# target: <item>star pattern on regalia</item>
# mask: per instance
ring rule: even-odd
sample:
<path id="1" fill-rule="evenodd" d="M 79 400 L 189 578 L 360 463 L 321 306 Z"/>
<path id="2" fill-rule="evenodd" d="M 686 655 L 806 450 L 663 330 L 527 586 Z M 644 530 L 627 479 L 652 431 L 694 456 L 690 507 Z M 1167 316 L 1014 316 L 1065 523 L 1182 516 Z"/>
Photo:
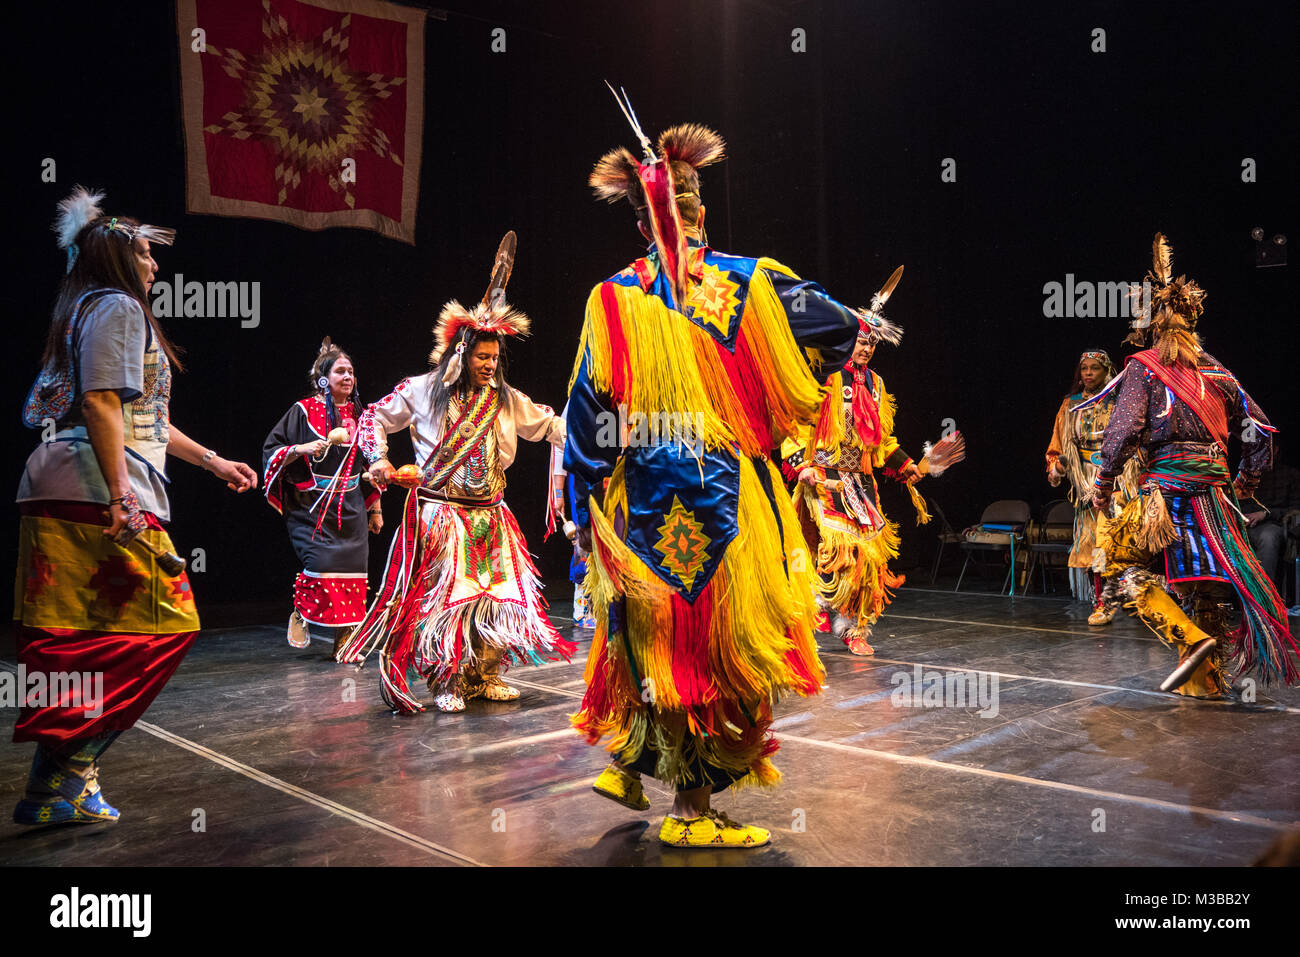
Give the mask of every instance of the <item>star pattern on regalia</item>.
<path id="1" fill-rule="evenodd" d="M 704 324 L 711 325 L 718 329 L 724 338 L 729 336 L 731 321 L 740 303 L 740 284 L 731 279 L 727 271 L 703 261 L 701 281 L 688 293 L 687 302 L 692 308 L 694 316 Z"/>
<path id="2" fill-rule="evenodd" d="M 175 605 L 180 606 L 193 603 L 193 595 L 191 586 L 187 577 L 183 575 L 171 581 L 170 597 Z"/>
<path id="3" fill-rule="evenodd" d="M 694 513 L 684 508 L 678 497 L 674 496 L 672 507 L 665 515 L 663 524 L 657 528 L 661 537 L 654 547 L 665 555 L 661 565 L 680 579 L 689 591 L 693 588 L 694 579 L 709 559 L 706 549 L 711 543 L 711 539 L 703 533 L 703 525 L 695 519 Z"/>
<path id="4" fill-rule="evenodd" d="M 404 84 L 407 78 L 354 71 L 347 59 L 352 14 L 343 14 L 338 22 L 314 38 L 295 37 L 270 0 L 263 0 L 263 47 L 250 55 L 228 47 L 207 46 L 205 53 L 220 57 L 222 69 L 242 85 L 244 99 L 240 109 L 223 114 L 222 121 L 204 127 L 206 133 L 261 141 L 274 151 L 278 162 L 274 169 L 278 204 L 284 204 L 290 192 L 301 184 L 304 173 L 327 174 L 329 186 L 353 209 L 356 201 L 350 185 L 339 177 L 343 159 L 365 149 L 402 166 L 402 159 L 395 153 L 386 133 L 373 124 L 374 102 L 391 96 L 392 88 Z"/>
<path id="5" fill-rule="evenodd" d="M 97 592 L 97 601 L 119 612 L 127 605 L 148 579 L 147 575 L 137 563 L 127 556 L 115 556 L 99 561 L 97 570 L 88 583 L 89 587 Z"/>
<path id="6" fill-rule="evenodd" d="M 46 555 L 38 551 L 34 551 L 30 554 L 28 567 L 26 575 L 24 599 L 25 603 L 34 603 L 47 588 L 54 583 L 55 578 L 54 573 L 56 566 Z"/>

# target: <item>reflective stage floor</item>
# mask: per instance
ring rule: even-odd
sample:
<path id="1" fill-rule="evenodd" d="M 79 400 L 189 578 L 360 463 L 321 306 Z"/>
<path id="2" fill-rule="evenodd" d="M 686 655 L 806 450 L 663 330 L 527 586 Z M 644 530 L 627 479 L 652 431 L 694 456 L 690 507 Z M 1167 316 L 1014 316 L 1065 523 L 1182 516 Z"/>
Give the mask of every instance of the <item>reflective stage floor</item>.
<path id="1" fill-rule="evenodd" d="M 298 652 L 287 645 L 281 625 L 207 630 L 142 721 L 107 753 L 101 777 L 107 798 L 123 812 L 118 824 L 30 830 L 10 824 L 9 811 L 21 795 L 33 747 L 9 743 L 14 711 L 6 710 L 0 756 L 0 865 L 1044 865 L 1247 865 L 1300 823 L 1300 690 L 1257 689 L 1254 702 L 1199 702 L 1154 691 L 1177 659 L 1137 621 L 1123 616 L 1107 628 L 1088 628 L 1086 606 L 1065 601 L 904 589 L 876 628 L 875 658 L 856 658 L 828 635 L 819 636 L 829 682 L 820 698 L 784 700 L 778 707 L 780 788 L 719 795 L 714 804 L 734 818 L 773 829 L 773 846 L 757 850 L 690 852 L 661 848 L 656 832 L 672 796 L 649 780 L 650 813 L 631 812 L 590 791 L 606 757 L 570 731 L 567 718 L 579 705 L 588 632 L 573 632 L 583 645 L 575 663 L 512 669 L 509 678 L 524 693 L 517 703 L 471 702 L 465 714 L 395 717 L 380 703 L 374 664 L 361 671 L 325 661 L 326 642 Z M 555 602 L 556 625 L 568 629 L 569 605 Z M 956 699 L 958 680 L 971 699 Z"/>

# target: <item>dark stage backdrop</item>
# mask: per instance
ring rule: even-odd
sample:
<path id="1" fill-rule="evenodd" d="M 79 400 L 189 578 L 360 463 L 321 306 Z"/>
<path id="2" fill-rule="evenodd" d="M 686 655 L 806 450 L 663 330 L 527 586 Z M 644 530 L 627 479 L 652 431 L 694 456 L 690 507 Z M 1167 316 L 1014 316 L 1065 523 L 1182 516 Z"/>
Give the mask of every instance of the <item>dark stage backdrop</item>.
<path id="1" fill-rule="evenodd" d="M 907 270 L 889 312 L 907 330 L 901 348 L 881 347 L 875 365 L 899 399 L 898 436 L 913 455 L 951 419 L 968 435 L 969 460 L 924 487 L 960 529 L 993 498 L 1025 498 L 1037 507 L 1057 494 L 1043 480 L 1042 453 L 1078 353 L 1088 347 L 1123 354 L 1123 319 L 1044 317 L 1045 283 L 1140 280 L 1156 229 L 1172 237 L 1178 267 L 1207 288 L 1206 346 L 1237 373 L 1287 436 L 1295 429 L 1293 331 L 1296 285 L 1293 268 L 1255 269 L 1251 227 L 1291 234 L 1296 160 L 1293 66 L 1294 4 L 1037 4 L 889 2 L 465 3 L 427 21 L 426 123 L 416 246 L 350 228 L 313 233 L 259 220 L 187 216 L 174 4 L 150 2 L 23 5 L 9 34 L 8 89 L 31 110 L 8 147 L 20 166 L 9 191 L 11 351 L 2 400 L 10 411 L 10 490 L 36 437 L 18 424 L 64 261 L 46 227 L 58 201 L 77 183 L 108 190 L 108 208 L 179 229 L 176 247 L 159 249 L 160 277 L 261 283 L 261 325 L 244 330 L 237 319 L 167 319 L 189 369 L 174 382 L 173 421 L 226 456 L 258 464 L 263 436 L 306 386 L 305 372 L 324 333 L 353 354 L 364 399 L 377 399 L 404 376 L 424 371 L 432 324 L 443 301 L 480 297 L 497 240 L 514 228 L 520 249 L 509 298 L 534 318 L 534 338 L 511 347 L 512 382 L 537 400 L 561 408 L 588 290 L 641 251 L 629 208 L 595 204 L 584 181 L 593 161 L 610 146 L 636 144 L 601 80 L 624 85 L 650 134 L 690 120 L 716 127 L 729 142 L 729 161 L 702 174 L 710 241 L 723 251 L 775 257 L 851 304 L 862 304 L 900 262 Z M 234 496 L 207 474 L 177 461 L 172 470 L 173 535 L 184 554 L 203 547 L 208 570 L 193 577 L 201 608 L 218 602 L 288 600 L 296 565 L 281 521 L 258 495 Z M 562 536 L 542 543 L 546 449 L 524 443 L 506 494 L 548 578 L 564 577 L 570 548 Z M 930 529 L 915 530 L 905 497 L 889 487 L 884 505 L 904 528 L 903 568 L 929 560 Z M 506 52 L 491 51 L 493 28 L 506 29 Z M 41 181 L 44 159 L 57 161 L 57 182 Z M 1242 182 L 1243 159 L 1254 159 L 1258 181 Z M 401 502 L 391 493 L 385 506 L 390 531 Z M 387 531 L 372 547 L 372 568 L 387 550 Z M 14 541 L 16 513 L 8 509 L 2 534 Z M 944 160 L 955 160 L 955 182 L 942 181 Z M 398 439 L 396 463 L 409 459 L 409 443 Z"/>

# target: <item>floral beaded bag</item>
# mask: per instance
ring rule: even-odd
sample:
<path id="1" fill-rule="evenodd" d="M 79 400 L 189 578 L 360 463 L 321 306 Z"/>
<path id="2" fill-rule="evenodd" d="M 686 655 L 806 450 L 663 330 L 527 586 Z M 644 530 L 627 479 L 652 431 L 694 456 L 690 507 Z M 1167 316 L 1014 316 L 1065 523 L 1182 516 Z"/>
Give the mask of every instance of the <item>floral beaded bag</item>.
<path id="1" fill-rule="evenodd" d="M 67 360 L 62 369 L 53 368 L 49 363 L 41 370 L 26 399 L 22 414 L 23 423 L 30 429 L 42 429 L 48 421 L 58 422 L 66 416 L 72 407 L 78 391 L 77 353 L 75 345 L 76 328 L 84 307 L 99 297 L 117 291 L 112 289 L 101 288 L 85 292 L 75 304 L 72 317 L 65 333 L 65 353 Z"/>

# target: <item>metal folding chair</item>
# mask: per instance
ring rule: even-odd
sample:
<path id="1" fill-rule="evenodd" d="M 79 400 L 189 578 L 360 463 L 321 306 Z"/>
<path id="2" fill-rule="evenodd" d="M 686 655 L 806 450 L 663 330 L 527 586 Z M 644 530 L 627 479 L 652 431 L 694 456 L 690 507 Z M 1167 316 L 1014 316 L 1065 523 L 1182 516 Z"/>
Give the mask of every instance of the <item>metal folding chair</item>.
<path id="1" fill-rule="evenodd" d="M 1009 553 L 1011 560 L 1001 588 L 1012 586 L 1010 594 L 1014 594 L 1015 552 L 1018 544 L 1023 548 L 1024 530 L 1030 520 L 1031 512 L 1029 504 L 1022 500 L 1001 500 L 991 503 L 981 515 L 980 525 L 999 536 L 998 540 L 981 542 L 963 540 L 959 547 L 968 553 L 954 590 L 958 592 L 968 566 L 975 554 L 984 552 Z M 985 566 L 981 561 L 981 570 Z"/>
<path id="2" fill-rule="evenodd" d="M 958 544 L 963 540 L 963 536 L 952 527 L 939 505 L 933 499 L 926 497 L 927 509 L 940 525 L 937 533 L 938 543 L 938 549 L 932 569 L 930 584 L 934 585 L 937 580 L 937 575 L 946 544 Z"/>
<path id="3" fill-rule="evenodd" d="M 1043 594 L 1047 589 L 1046 569 L 1050 566 L 1045 557 L 1054 554 L 1069 555 L 1073 545 L 1074 506 L 1064 499 L 1050 502 L 1044 509 L 1033 540 L 1027 543 L 1029 562 L 1022 594 L 1027 594 L 1032 580 L 1032 574 L 1036 567 L 1040 570 Z M 1049 537 L 1052 530 L 1058 532 L 1065 530 L 1070 538 Z"/>

